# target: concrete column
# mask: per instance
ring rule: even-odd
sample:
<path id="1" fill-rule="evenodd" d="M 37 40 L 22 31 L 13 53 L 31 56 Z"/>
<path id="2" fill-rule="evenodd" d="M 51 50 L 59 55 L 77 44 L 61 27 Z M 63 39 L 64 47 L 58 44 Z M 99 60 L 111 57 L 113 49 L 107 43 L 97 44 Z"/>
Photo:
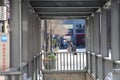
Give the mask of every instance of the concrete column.
<path id="1" fill-rule="evenodd" d="M 108 35 L 107 37 L 108 32 L 107 29 L 108 31 L 107 22 L 107 10 L 102 8 L 101 11 L 101 55 L 104 57 L 108 56 Z"/>
<path id="2" fill-rule="evenodd" d="M 94 52 L 97 54 L 101 53 L 100 52 L 100 14 L 101 13 L 97 12 L 94 14 Z"/>
<path id="3" fill-rule="evenodd" d="M 10 17 L 11 15 L 10 22 L 10 29 L 11 27 L 10 36 L 10 60 L 11 58 L 10 62 L 10 66 L 13 68 L 19 68 L 21 65 L 21 1 L 19 0 L 11 0 L 10 3 Z"/>
<path id="4" fill-rule="evenodd" d="M 112 0 L 111 13 L 111 37 L 112 35 L 111 40 L 111 48 L 112 58 L 113 60 L 117 60 L 120 59 L 120 1 L 118 0 Z"/>

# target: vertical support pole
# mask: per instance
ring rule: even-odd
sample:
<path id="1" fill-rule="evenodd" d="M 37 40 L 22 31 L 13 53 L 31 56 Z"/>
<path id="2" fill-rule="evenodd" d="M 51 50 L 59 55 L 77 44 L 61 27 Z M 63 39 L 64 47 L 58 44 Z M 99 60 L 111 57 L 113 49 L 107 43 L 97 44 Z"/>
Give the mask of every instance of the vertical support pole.
<path id="1" fill-rule="evenodd" d="M 86 51 L 87 51 L 86 55 L 87 63 L 86 62 L 88 72 L 90 72 L 90 52 L 89 54 L 90 50 L 90 20 L 88 20 L 90 19 L 86 20 Z"/>
<path id="2" fill-rule="evenodd" d="M 91 74 L 93 72 L 92 65 L 92 57 L 91 53 L 95 52 L 94 51 L 94 42 L 93 44 L 94 40 L 94 31 L 93 33 L 94 29 L 93 30 L 94 26 L 94 17 L 92 15 L 89 19 L 90 23 L 89 21 L 89 37 L 90 49 L 90 54 L 88 55 L 89 61 L 88 60 L 89 66 L 88 64 L 89 68 Z"/>
<path id="3" fill-rule="evenodd" d="M 120 1 L 118 0 L 112 0 L 112 1 L 111 5 L 112 3 L 111 10 L 111 37 L 112 35 L 111 40 L 111 54 L 112 52 L 111 56 L 112 54 L 112 59 L 115 60 L 119 60 L 120 58 L 120 27 L 119 29 L 120 25 L 120 21 L 119 23 L 120 19 Z"/>
<path id="4" fill-rule="evenodd" d="M 39 26 L 39 34 L 38 32 L 39 36 L 39 51 L 42 52 L 42 47 L 41 44 L 42 46 L 41 40 L 42 36 L 42 32 L 41 25 L 42 27 L 41 23 L 41 19 L 39 17 L 39 23 L 40 21 Z"/>
<path id="5" fill-rule="evenodd" d="M 108 56 L 108 21 L 107 21 L 107 13 L 108 12 L 107 9 L 101 8 L 101 28 L 100 28 L 101 43 L 100 44 L 102 44 L 100 45 L 101 50 L 100 51 L 101 51 L 101 55 L 102 55 L 102 57 L 107 57 Z M 104 79 L 105 75 L 104 73 L 105 73 L 104 67 L 105 68 L 105 66 L 104 63 L 105 63 L 104 59 L 101 58 L 101 59 L 97 59 L 99 63 L 100 62 L 101 66 L 98 65 L 100 67 L 101 70 L 101 72 L 98 74 L 98 76 L 100 79 Z M 101 61 L 101 62 L 100 61 Z M 98 68 L 99 69 L 99 68 Z"/>
<path id="6" fill-rule="evenodd" d="M 86 28 L 85 26 L 86 30 L 86 43 L 85 41 L 86 45 L 86 51 L 89 52 L 90 52 L 90 20 L 88 20 L 90 19 L 86 20 Z"/>
<path id="7" fill-rule="evenodd" d="M 45 49 L 46 53 L 48 49 L 48 45 L 47 34 L 47 20 L 45 20 Z"/>
<path id="8" fill-rule="evenodd" d="M 10 55 L 11 53 L 10 58 L 11 59 L 10 62 L 11 60 L 10 64 L 11 62 L 10 66 L 14 68 L 18 68 L 21 67 L 21 1 L 19 0 L 11 0 L 10 3 L 10 17 L 11 15 L 10 22 L 11 31 L 10 34 Z"/>
<path id="9" fill-rule="evenodd" d="M 28 37 L 28 33 L 29 21 L 29 4 L 28 0 L 23 0 L 22 3 L 22 28 L 23 26 L 22 31 L 23 29 L 22 35 L 23 39 L 21 40 L 23 41 L 22 45 L 23 43 L 22 48 L 22 57 L 23 61 L 22 59 L 23 62 L 27 62 L 28 58 L 28 53 L 29 55 L 28 48 L 29 44 L 28 46 L 28 39 L 29 41 Z"/>
<path id="10" fill-rule="evenodd" d="M 52 24 L 50 20 L 50 50 L 51 52 L 52 50 L 52 25 L 51 24 Z"/>
<path id="11" fill-rule="evenodd" d="M 107 57 L 108 55 L 108 37 L 107 36 L 108 32 L 107 28 L 108 30 L 107 25 L 107 10 L 102 8 L 101 11 L 101 54 L 103 57 Z"/>
<path id="12" fill-rule="evenodd" d="M 91 28 L 90 27 L 90 19 L 89 19 L 87 20 L 86 21 L 86 47 L 87 55 L 86 53 L 87 60 L 87 64 L 88 62 L 87 67 L 89 73 L 90 71 L 90 63 L 91 65 L 90 58 L 90 52 L 89 54 L 90 50 L 90 37 L 91 39 L 90 35 L 91 37 L 90 32 Z"/>
<path id="13" fill-rule="evenodd" d="M 94 17 L 92 15 L 90 18 L 90 52 L 93 53 L 94 51 Z"/>
<path id="14" fill-rule="evenodd" d="M 98 77 L 98 73 L 97 75 L 98 71 L 98 66 L 97 59 L 96 55 L 100 53 L 100 13 L 98 12 L 97 11 L 94 15 L 94 50 L 95 54 L 94 59 L 95 64 L 94 62 L 95 66 L 94 67 L 94 73 L 97 80 Z"/>
<path id="15" fill-rule="evenodd" d="M 94 15 L 94 27 L 95 25 L 94 30 L 94 50 L 95 54 L 99 54 L 100 52 L 100 13 L 98 12 L 97 11 Z"/>
<path id="16" fill-rule="evenodd" d="M 28 78 L 32 76 L 32 74 L 33 66 L 30 65 L 32 65 L 33 51 L 33 27 L 32 23 L 33 25 L 32 19 L 33 21 L 33 9 L 32 11 L 31 7 L 29 7 L 29 26 L 28 30 L 29 28 L 28 33 L 28 54 L 29 52 L 28 57 Z"/>

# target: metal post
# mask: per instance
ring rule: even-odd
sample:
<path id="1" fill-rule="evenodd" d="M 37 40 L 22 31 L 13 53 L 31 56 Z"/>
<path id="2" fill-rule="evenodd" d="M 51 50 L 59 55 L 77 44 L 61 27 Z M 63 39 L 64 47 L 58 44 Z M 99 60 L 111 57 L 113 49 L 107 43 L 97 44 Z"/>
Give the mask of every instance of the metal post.
<path id="1" fill-rule="evenodd" d="M 41 23 L 41 19 L 39 17 L 39 34 L 38 32 L 39 36 L 39 44 L 40 42 L 39 46 L 39 50 L 41 53 L 42 49 L 41 43 L 42 45 L 41 41 L 42 35 Z"/>
<path id="2" fill-rule="evenodd" d="M 34 46 L 34 26 L 35 28 L 33 20 L 34 21 L 35 21 L 34 17 L 36 16 L 34 15 L 32 7 L 30 7 L 29 10 L 30 13 L 29 18 L 29 30 L 28 34 L 29 42 L 28 40 L 29 44 L 29 49 L 28 47 L 29 51 L 29 53 L 28 57 L 29 55 L 28 59 L 29 65 L 28 63 L 29 66 L 28 77 L 31 77 L 33 74 L 33 69 L 34 71 L 33 66 L 33 59 L 35 54 L 34 53 L 34 49 L 35 51 Z"/>
<path id="3" fill-rule="evenodd" d="M 108 56 L 108 38 L 107 33 L 108 35 L 108 31 L 107 28 L 108 30 L 107 25 L 107 10 L 102 8 L 101 11 L 101 55 L 104 57 Z"/>
<path id="4" fill-rule="evenodd" d="M 95 54 L 99 54 L 100 52 L 100 46 L 99 48 L 100 44 L 100 14 L 101 13 L 97 12 L 93 15 L 95 16 L 94 19 L 94 27 L 95 25 L 94 30 L 94 50 Z"/>
<path id="5" fill-rule="evenodd" d="M 23 39 L 21 40 L 23 41 L 22 45 L 23 43 L 22 48 L 22 60 L 23 62 L 27 62 L 28 58 L 28 53 L 29 55 L 28 49 L 28 45 L 29 47 L 28 42 L 29 38 L 28 40 L 28 35 L 29 21 L 29 8 L 28 10 L 29 4 L 29 0 L 23 0 L 22 3 L 22 28 L 23 26 L 22 31 L 22 35 Z"/>
<path id="6" fill-rule="evenodd" d="M 48 45 L 47 34 L 47 20 L 45 20 L 45 49 L 46 53 L 48 49 Z"/>
<path id="7" fill-rule="evenodd" d="M 93 53 L 94 51 L 94 17 L 92 15 L 90 18 L 90 29 L 89 27 L 90 31 L 90 52 Z"/>
<path id="8" fill-rule="evenodd" d="M 111 37 L 112 35 L 111 40 L 111 54 L 112 52 L 111 56 L 112 54 L 112 59 L 115 60 L 119 60 L 120 58 L 120 27 L 119 29 L 120 25 L 120 21 L 119 23 L 120 19 L 120 1 L 118 0 L 112 0 L 112 1 L 111 5 L 112 3 L 111 10 Z"/>
<path id="9" fill-rule="evenodd" d="M 86 20 L 86 43 L 85 41 L 86 45 L 86 51 L 89 52 L 90 50 L 90 20 Z"/>
<path id="10" fill-rule="evenodd" d="M 87 28 L 86 32 L 87 30 L 87 36 L 86 34 L 87 40 L 87 44 L 86 42 L 87 46 L 87 57 L 88 55 L 87 59 L 88 58 L 87 64 L 88 62 L 88 72 L 91 72 L 91 68 L 90 64 L 91 64 L 90 60 L 90 56 L 91 46 L 91 26 L 90 19 L 88 19 L 87 24 L 88 24 Z"/>
<path id="11" fill-rule="evenodd" d="M 50 23 L 50 51 L 52 51 L 52 25 L 51 24 L 53 23 Z"/>
<path id="12" fill-rule="evenodd" d="M 11 58 L 10 62 L 11 60 L 10 64 L 11 62 L 10 66 L 14 68 L 18 68 L 21 67 L 21 1 L 19 0 L 11 0 L 10 3 L 10 17 L 11 15 L 10 22 L 11 31 L 10 34 L 10 60 Z"/>

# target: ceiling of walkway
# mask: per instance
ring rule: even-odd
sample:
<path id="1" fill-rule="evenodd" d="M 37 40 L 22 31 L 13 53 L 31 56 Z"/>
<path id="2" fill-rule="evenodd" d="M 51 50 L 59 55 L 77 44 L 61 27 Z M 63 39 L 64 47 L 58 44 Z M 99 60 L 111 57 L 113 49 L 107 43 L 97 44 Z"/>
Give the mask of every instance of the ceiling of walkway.
<path id="1" fill-rule="evenodd" d="M 79 18 L 83 19 L 88 17 L 89 16 L 99 8 L 103 6 L 108 0 L 30 0 L 30 3 L 36 12 L 40 17 L 40 18 L 45 19 L 71 19 L 75 18 L 76 19 L 81 19 Z"/>

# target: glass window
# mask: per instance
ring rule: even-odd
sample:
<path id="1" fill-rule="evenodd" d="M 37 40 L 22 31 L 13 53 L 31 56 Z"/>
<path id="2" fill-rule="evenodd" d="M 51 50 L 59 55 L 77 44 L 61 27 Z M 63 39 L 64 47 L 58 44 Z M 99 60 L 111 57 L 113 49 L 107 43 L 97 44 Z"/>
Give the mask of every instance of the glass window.
<path id="1" fill-rule="evenodd" d="M 85 29 L 76 29 L 76 33 L 85 33 Z"/>

